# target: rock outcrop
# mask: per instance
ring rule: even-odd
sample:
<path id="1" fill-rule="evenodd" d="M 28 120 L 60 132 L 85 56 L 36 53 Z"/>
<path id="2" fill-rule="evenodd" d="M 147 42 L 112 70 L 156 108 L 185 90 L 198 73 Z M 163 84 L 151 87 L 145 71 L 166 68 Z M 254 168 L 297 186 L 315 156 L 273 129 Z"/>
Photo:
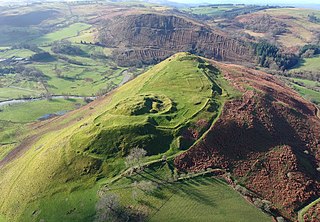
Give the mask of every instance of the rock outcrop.
<path id="1" fill-rule="evenodd" d="M 222 61 L 238 62 L 240 61 L 251 62 L 254 60 L 253 51 L 249 44 L 236 39 L 229 38 L 224 32 L 212 30 L 204 25 L 189 19 L 172 15 L 154 14 L 134 14 L 110 19 L 103 23 L 103 27 L 100 31 L 99 38 L 100 42 L 105 45 L 111 47 L 115 47 L 114 55 L 118 62 L 123 65 L 132 65 L 138 62 L 147 63 L 153 63 L 163 59 L 177 52 L 186 51 L 192 52 L 196 54 Z"/>

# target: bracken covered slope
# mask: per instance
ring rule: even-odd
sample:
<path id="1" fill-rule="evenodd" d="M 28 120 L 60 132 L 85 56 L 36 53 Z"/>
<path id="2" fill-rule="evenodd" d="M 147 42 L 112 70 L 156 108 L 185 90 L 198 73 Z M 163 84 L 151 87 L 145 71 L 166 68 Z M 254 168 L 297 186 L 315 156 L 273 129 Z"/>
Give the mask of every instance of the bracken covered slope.
<path id="1" fill-rule="evenodd" d="M 224 65 L 216 63 L 229 81 L 233 83 L 235 87 L 244 93 L 242 98 L 227 102 L 219 119 L 201 141 L 175 159 L 175 166 L 182 171 L 197 171 L 207 168 L 220 168 L 229 170 L 233 176 L 248 188 L 265 199 L 271 201 L 285 218 L 295 221 L 297 217 L 297 211 L 320 195 L 320 186 L 319 173 L 317 169 L 320 165 L 320 146 L 319 142 L 320 128 L 320 122 L 317 109 L 314 105 L 304 100 L 291 90 L 276 79 L 268 74 L 234 65 Z"/>
<path id="2" fill-rule="evenodd" d="M 240 61 L 253 62 L 254 58 L 252 49 L 249 44 L 229 37 L 223 32 L 211 29 L 202 24 L 186 18 L 167 14 L 144 13 L 130 14 L 125 16 L 109 18 L 103 23 L 103 27 L 100 31 L 100 41 L 107 46 L 116 47 L 115 56 L 120 64 L 129 65 L 134 64 L 138 61 L 145 63 L 154 63 L 177 52 L 187 51 L 210 58 L 225 61 Z"/>

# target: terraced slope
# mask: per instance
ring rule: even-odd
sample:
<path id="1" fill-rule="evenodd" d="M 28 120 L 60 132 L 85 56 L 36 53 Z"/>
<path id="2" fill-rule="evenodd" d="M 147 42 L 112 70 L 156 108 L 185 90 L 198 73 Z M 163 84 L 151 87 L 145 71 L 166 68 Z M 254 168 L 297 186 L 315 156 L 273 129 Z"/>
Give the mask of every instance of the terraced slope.
<path id="1" fill-rule="evenodd" d="M 96 181 L 104 177 L 109 178 L 118 174 L 125 169 L 123 157 L 127 155 L 130 149 L 137 147 L 144 148 L 149 156 L 165 153 L 169 156 L 187 148 L 195 142 L 208 128 L 218 115 L 225 99 L 221 89 L 214 80 L 221 78 L 218 71 L 201 59 L 194 56 L 182 53 L 174 56 L 154 67 L 144 74 L 113 92 L 112 94 L 78 110 L 61 117 L 49 121 L 31 125 L 28 137 L 0 163 L 1 168 L 0 177 L 0 211 L 9 221 L 16 220 L 31 221 L 35 218 L 54 221 L 58 218 L 70 221 L 86 220 L 94 215 L 94 204 L 98 187 Z M 58 201 L 66 198 L 70 198 L 69 204 L 76 202 L 82 205 L 77 208 L 77 215 L 64 213 L 68 210 L 68 202 L 65 206 Z M 47 214 L 53 210 L 57 210 L 53 215 Z"/>

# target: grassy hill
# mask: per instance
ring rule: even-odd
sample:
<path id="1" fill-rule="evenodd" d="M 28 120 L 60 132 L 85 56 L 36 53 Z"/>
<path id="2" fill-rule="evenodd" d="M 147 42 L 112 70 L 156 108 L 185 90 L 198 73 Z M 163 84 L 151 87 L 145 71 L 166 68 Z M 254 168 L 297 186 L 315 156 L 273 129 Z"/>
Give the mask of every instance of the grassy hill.
<path id="1" fill-rule="evenodd" d="M 109 182 L 113 177 L 118 176 L 118 185 L 125 184 L 118 175 L 125 170 L 124 158 L 134 146 L 147 150 L 146 162 L 161 160 L 163 154 L 170 157 L 185 150 L 197 141 L 217 118 L 225 101 L 232 97 L 237 95 L 225 81 L 218 70 L 201 59 L 191 55 L 180 53 L 168 59 L 116 90 L 110 95 L 77 110 L 60 117 L 43 122 L 30 125 L 26 137 L 18 147 L 17 153 L 0 162 L 1 169 L 0 176 L 1 180 L 0 187 L 0 212 L 8 221 L 31 221 L 44 219 L 46 221 L 91 221 L 95 214 L 95 204 L 98 198 L 97 193 L 101 186 Z M 213 185 L 217 190 L 211 192 L 208 186 L 201 187 L 199 192 L 212 197 L 225 188 L 227 193 L 232 193 L 230 197 L 237 199 L 245 205 L 247 211 L 267 222 L 267 217 L 256 209 L 250 206 L 225 185 Z M 219 204 L 228 204 L 218 197 L 214 200 Z M 217 218 L 229 214 L 228 210 L 218 215 Z M 237 218 L 237 210 L 229 218 Z M 186 189 L 193 190 L 192 185 L 186 185 Z M 209 205 L 204 209 L 211 210 L 213 206 Z M 209 179 L 209 183 L 215 183 L 213 179 Z M 161 218 L 161 210 L 157 217 Z M 157 175 L 157 171 L 151 174 Z"/>

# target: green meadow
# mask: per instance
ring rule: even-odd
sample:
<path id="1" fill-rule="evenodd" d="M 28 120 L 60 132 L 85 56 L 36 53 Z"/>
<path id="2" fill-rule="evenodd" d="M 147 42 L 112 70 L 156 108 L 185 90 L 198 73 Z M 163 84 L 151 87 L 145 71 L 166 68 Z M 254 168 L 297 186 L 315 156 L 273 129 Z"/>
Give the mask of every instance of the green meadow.
<path id="1" fill-rule="evenodd" d="M 56 31 L 51 33 L 49 33 L 36 39 L 31 42 L 39 45 L 48 44 L 49 44 L 55 41 L 57 41 L 67 39 L 69 38 L 78 36 L 78 34 L 82 31 L 90 28 L 92 26 L 84 23 L 74 23 L 69 26 Z"/>
<path id="2" fill-rule="evenodd" d="M 85 103 L 82 99 L 52 99 L 50 100 L 42 100 L 30 102 L 25 102 L 16 104 L 6 105 L 0 108 L 0 121 L 4 120 L 13 122 L 24 123 L 35 121 L 39 118 L 47 114 L 54 114 L 58 112 L 64 112 L 76 109 Z"/>
<path id="3" fill-rule="evenodd" d="M 319 72 L 320 68 L 320 57 L 318 54 L 318 56 L 310 58 L 305 58 L 291 71 L 310 71 Z"/>

